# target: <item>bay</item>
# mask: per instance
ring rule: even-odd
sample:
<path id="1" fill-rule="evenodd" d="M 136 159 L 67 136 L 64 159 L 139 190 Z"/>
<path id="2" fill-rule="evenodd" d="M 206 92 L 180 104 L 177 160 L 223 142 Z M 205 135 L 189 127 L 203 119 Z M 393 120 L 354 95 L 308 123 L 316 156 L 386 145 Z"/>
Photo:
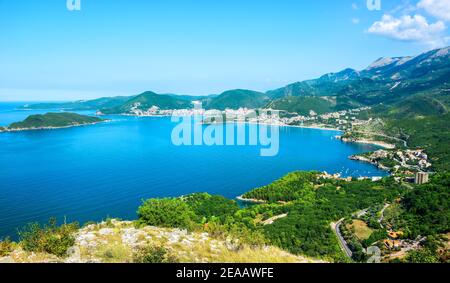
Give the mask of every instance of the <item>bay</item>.
<path id="1" fill-rule="evenodd" d="M 249 190 L 268 184 L 290 172 L 298 170 L 314 170 L 340 173 L 344 176 L 385 176 L 386 172 L 381 171 L 371 165 L 349 160 L 348 156 L 378 148 L 370 145 L 344 143 L 334 138 L 340 132 L 334 131 L 285 127 L 280 127 L 280 147 L 278 155 L 271 157 L 260 157 L 260 146 L 175 146 L 171 141 L 171 132 L 176 125 L 167 117 L 142 117 L 110 116 L 111 122 L 94 125 L 54 130 L 29 131 L 9 133 L 0 133 L 0 238 L 7 236 L 17 237 L 17 228 L 34 221 L 44 223 L 53 216 L 61 220 L 85 222 L 90 221 L 99 221 L 108 217 L 116 217 L 124 219 L 135 219 L 137 209 L 143 199 L 159 197 L 173 197 L 196 192 L 206 192 L 234 198 Z M 25 119 L 28 115 L 53 111 L 30 111 L 16 110 L 22 103 L 0 103 L 0 126 Z M 77 113 L 94 115 L 94 111 L 82 111 Z"/>

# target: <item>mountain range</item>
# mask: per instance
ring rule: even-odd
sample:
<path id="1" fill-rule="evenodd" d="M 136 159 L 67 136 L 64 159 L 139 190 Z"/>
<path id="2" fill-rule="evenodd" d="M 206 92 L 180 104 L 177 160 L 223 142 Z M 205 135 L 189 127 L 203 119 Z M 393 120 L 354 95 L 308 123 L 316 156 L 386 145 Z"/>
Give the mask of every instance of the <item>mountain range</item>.
<path id="1" fill-rule="evenodd" d="M 364 70 L 358 71 L 351 69 L 346 69 L 337 73 L 329 73 L 317 79 L 294 83 L 282 88 L 267 92 L 273 100 L 273 105 L 282 110 L 288 109 L 304 101 L 297 99 L 284 103 L 285 97 L 320 97 L 335 96 L 337 100 L 328 104 L 338 110 L 361 105 L 371 106 L 381 104 L 394 104 L 417 94 L 430 93 L 437 94 L 448 93 L 450 89 L 450 47 L 440 49 L 434 50 L 412 57 L 381 58 L 377 60 Z"/>
<path id="2" fill-rule="evenodd" d="M 123 97 L 102 98 L 93 100 L 53 104 L 51 103 L 27 105 L 23 108 L 40 109 L 62 108 L 70 110 L 100 110 L 106 114 L 128 113 L 133 106 L 145 111 L 154 105 L 162 109 L 174 109 L 191 108 L 192 101 L 201 101 L 205 109 L 217 109 L 222 110 L 228 108 L 235 109 L 243 107 L 250 108 L 271 108 L 306 115 L 311 109 L 319 114 L 327 112 L 365 106 L 394 105 L 406 101 L 409 106 L 414 106 L 416 98 L 431 106 L 431 110 L 426 107 L 418 111 L 446 111 L 448 99 L 447 97 L 450 92 L 450 46 L 426 52 L 414 57 L 379 58 L 365 69 L 360 71 L 348 68 L 336 73 L 329 73 L 315 79 L 293 83 L 281 88 L 269 91 L 265 93 L 249 90 L 239 89 L 226 91 L 219 95 L 195 96 L 168 94 L 159 94 L 148 91 L 135 96 Z M 408 108 L 402 104 L 402 108 Z"/>

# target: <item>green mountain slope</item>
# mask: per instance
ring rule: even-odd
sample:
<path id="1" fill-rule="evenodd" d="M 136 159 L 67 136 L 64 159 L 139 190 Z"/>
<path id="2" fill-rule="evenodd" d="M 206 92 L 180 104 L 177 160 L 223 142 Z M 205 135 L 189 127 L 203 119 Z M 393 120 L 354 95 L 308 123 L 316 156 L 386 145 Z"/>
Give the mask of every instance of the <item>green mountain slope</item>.
<path id="1" fill-rule="evenodd" d="M 414 57 L 380 58 L 364 70 L 360 71 L 349 69 L 336 73 L 327 74 L 317 79 L 294 83 L 279 89 L 267 92 L 270 97 L 276 101 L 285 97 L 298 96 L 345 96 L 353 103 L 368 105 L 376 105 L 380 103 L 389 104 L 393 104 L 399 102 L 412 95 L 422 93 L 442 93 L 450 90 L 450 47 L 430 51 Z M 283 110 L 295 108 L 299 108 L 299 106 L 292 106 L 282 103 Z M 292 105 L 303 101 L 298 101 L 292 100 Z"/>
<path id="2" fill-rule="evenodd" d="M 158 107 L 163 110 L 174 109 L 178 109 L 191 108 L 192 106 L 191 101 L 184 98 L 179 98 L 173 95 L 162 95 L 149 91 L 147 91 L 127 101 L 121 105 L 116 107 L 110 108 L 104 108 L 100 111 L 105 114 L 114 114 L 131 113 L 133 108 L 140 110 L 145 111 L 149 109 L 154 106 Z"/>
<path id="3" fill-rule="evenodd" d="M 280 110 L 284 110 L 291 113 L 296 113 L 300 115 L 309 115 L 312 110 L 319 115 L 323 114 L 342 110 L 347 109 L 352 109 L 357 108 L 363 105 L 359 103 L 346 96 L 291 96 L 274 100 L 267 104 L 265 108 L 268 108 Z"/>
<path id="4" fill-rule="evenodd" d="M 450 92 L 431 92 L 429 93 L 422 93 L 414 95 L 395 103 L 387 105 L 379 105 L 368 111 L 367 116 L 374 118 L 379 118 L 384 122 L 378 123 L 379 119 L 375 119 L 367 125 L 354 126 L 354 131 L 348 134 L 353 137 L 359 136 L 364 139 L 383 141 L 383 136 L 393 137 L 398 139 L 405 140 L 409 148 L 420 148 L 425 149 L 433 165 L 433 169 L 437 171 L 443 171 L 448 170 L 450 163 L 450 116 L 449 112 L 450 106 Z M 368 133 L 376 133 L 381 135 L 372 135 Z"/>
<path id="5" fill-rule="evenodd" d="M 270 91 L 267 92 L 267 95 L 273 99 L 277 99 L 285 97 L 294 96 L 333 96 L 337 94 L 347 86 L 351 82 L 358 80 L 360 77 L 360 73 L 352 69 L 346 69 L 342 71 L 337 73 L 330 73 L 323 76 L 318 79 L 302 81 L 303 82 L 298 82 L 288 85 L 285 87 Z"/>
<path id="6" fill-rule="evenodd" d="M 207 109 L 214 109 L 223 110 L 227 108 L 231 109 L 248 108 L 259 108 L 264 106 L 269 102 L 269 98 L 266 94 L 254 91 L 248 90 L 239 89 L 227 91 L 223 93 L 216 97 L 209 98 L 203 106 Z"/>
<path id="7" fill-rule="evenodd" d="M 436 115 L 443 115 L 449 112 L 450 106 L 450 93 L 441 93 L 432 92 L 428 93 L 422 93 L 408 97 L 396 103 L 385 105 L 384 104 L 374 107 L 372 113 L 379 117 L 391 118 L 396 119 L 413 118 Z"/>
<path id="8" fill-rule="evenodd" d="M 424 117 L 420 117 L 399 119 L 389 119 L 386 123 L 386 133 L 401 137 L 407 140 L 409 148 L 424 148 L 429 155 L 434 169 L 438 171 L 446 171 L 450 166 L 450 114 L 446 114 L 444 115 L 436 115 Z"/>
<path id="9" fill-rule="evenodd" d="M 266 108 L 277 109 L 282 109 L 291 113 L 297 113 L 306 116 L 310 114 L 310 111 L 313 111 L 319 115 L 324 113 L 331 112 L 335 109 L 336 105 L 336 97 L 319 97 L 310 96 L 306 97 L 289 97 L 278 99 L 269 103 Z"/>

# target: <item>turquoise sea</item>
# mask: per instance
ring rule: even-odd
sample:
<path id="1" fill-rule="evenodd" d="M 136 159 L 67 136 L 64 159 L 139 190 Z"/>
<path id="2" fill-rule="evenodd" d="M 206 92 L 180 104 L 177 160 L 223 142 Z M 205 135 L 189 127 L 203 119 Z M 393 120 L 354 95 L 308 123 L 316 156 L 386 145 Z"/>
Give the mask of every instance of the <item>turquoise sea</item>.
<path id="1" fill-rule="evenodd" d="M 280 127 L 280 153 L 273 157 L 260 157 L 260 146 L 174 146 L 171 141 L 171 132 L 175 125 L 169 118 L 110 116 L 111 122 L 74 128 L 8 133 L 0 133 L 0 238 L 7 236 L 16 237 L 17 229 L 30 221 L 46 222 L 52 215 L 61 220 L 85 222 L 90 221 L 99 221 L 108 217 L 135 219 L 137 208 L 144 199 L 158 197 L 173 197 L 195 192 L 207 192 L 233 198 L 249 190 L 268 184 L 290 172 L 298 170 L 318 170 L 333 173 L 340 173 L 344 176 L 383 176 L 387 174 L 370 165 L 348 160 L 349 155 L 376 149 L 369 145 L 346 144 L 334 138 L 340 132 L 286 127 Z M 25 103 L 0 103 L 0 126 L 22 120 L 31 114 L 50 112 L 46 111 L 24 111 L 15 109 Z M 78 113 L 94 115 L 93 111 L 83 111 Z"/>

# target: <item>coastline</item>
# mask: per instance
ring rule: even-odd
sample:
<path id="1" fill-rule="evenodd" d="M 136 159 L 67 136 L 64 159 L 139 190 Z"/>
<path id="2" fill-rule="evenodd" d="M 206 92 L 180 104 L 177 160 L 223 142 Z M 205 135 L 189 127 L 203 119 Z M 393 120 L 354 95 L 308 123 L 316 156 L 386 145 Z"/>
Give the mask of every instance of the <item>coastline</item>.
<path id="1" fill-rule="evenodd" d="M 346 143 L 353 143 L 366 144 L 373 145 L 381 147 L 385 149 L 394 149 L 397 147 L 393 144 L 392 144 L 380 141 L 374 141 L 362 139 L 361 140 L 355 139 L 350 139 L 344 138 L 341 136 L 342 137 L 337 137 L 337 138 Z"/>
<path id="2" fill-rule="evenodd" d="M 151 115 L 138 115 L 125 113 L 109 114 L 105 114 L 100 112 L 96 112 L 96 115 L 99 116 L 117 116 L 134 117 L 155 117 L 160 118 L 167 117 L 171 117 L 172 115 L 165 114 Z"/>
<path id="3" fill-rule="evenodd" d="M 351 160 L 356 161 L 373 165 L 374 166 L 381 170 L 388 172 L 391 176 L 392 174 L 392 168 L 386 167 L 378 163 L 373 161 L 366 157 L 358 155 L 353 155 L 348 158 Z"/>
<path id="4" fill-rule="evenodd" d="M 240 201 L 249 203 L 258 204 L 263 204 L 267 203 L 267 201 L 254 199 L 250 199 L 244 198 L 242 195 L 235 198 L 235 199 Z"/>
<path id="5" fill-rule="evenodd" d="M 291 125 L 284 125 L 287 127 L 304 128 L 308 129 L 312 129 L 328 131 L 334 131 L 343 133 L 344 131 L 341 130 L 336 128 L 322 127 L 318 125 L 311 126 L 307 126 Z"/>
<path id="6" fill-rule="evenodd" d="M 255 122 L 248 122 L 237 121 L 233 122 L 215 123 L 207 123 L 201 122 L 199 123 L 203 125 L 207 125 L 234 124 L 241 124 L 256 125 L 260 124 L 261 125 L 274 126 L 290 128 L 295 128 L 310 129 L 315 130 L 330 131 L 343 133 L 344 131 L 334 128 L 322 127 L 317 125 L 311 126 L 301 126 L 297 125 L 279 124 L 267 123 L 261 122 L 263 123 Z"/>

